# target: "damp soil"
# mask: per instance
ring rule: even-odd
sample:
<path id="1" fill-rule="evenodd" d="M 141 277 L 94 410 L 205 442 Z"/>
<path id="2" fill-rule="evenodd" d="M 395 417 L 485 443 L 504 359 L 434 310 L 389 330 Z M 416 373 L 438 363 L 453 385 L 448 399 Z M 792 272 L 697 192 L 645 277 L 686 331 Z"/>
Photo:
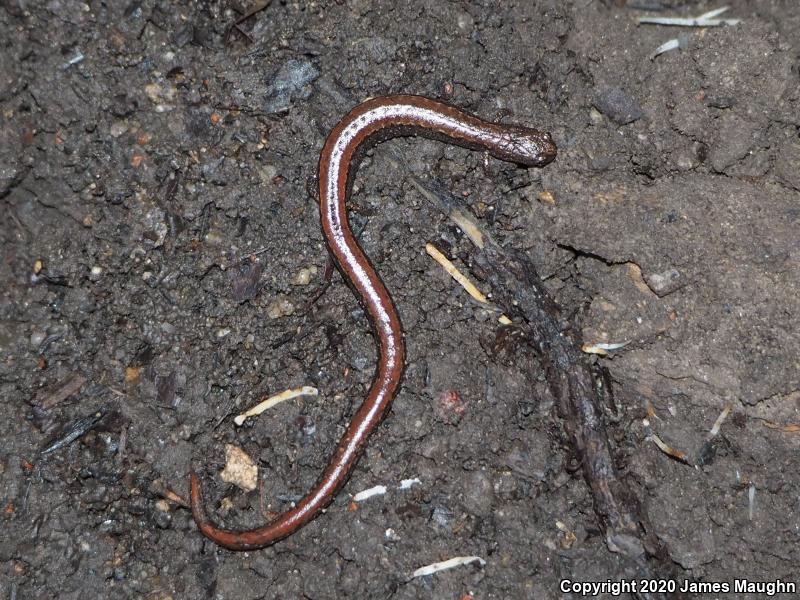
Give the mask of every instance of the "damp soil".
<path id="1" fill-rule="evenodd" d="M 443 184 L 501 245 L 525 253 L 587 343 L 627 344 L 606 356 L 586 355 L 606 370 L 614 396 L 604 413 L 619 468 L 681 578 L 692 582 L 800 581 L 800 152 L 800 14 L 791 0 L 728 1 L 736 26 L 686 29 L 636 24 L 639 16 L 697 16 L 718 6 L 694 1 L 594 2 L 131 2 L 9 0 L 0 7 L 0 194 L 2 202 L 0 324 L 0 598 L 562 598 L 561 581 L 618 581 L 627 576 L 619 556 L 607 544 L 542 374 L 541 358 L 451 280 L 423 249 L 432 242 L 469 274 L 471 248 L 461 232 L 422 197 L 411 177 Z M 287 540 L 249 554 L 224 551 L 200 535 L 184 506 L 189 470 L 199 470 L 213 519 L 230 527 L 254 527 L 298 499 L 318 476 L 373 375 L 377 351 L 364 312 L 338 273 L 315 303 L 328 264 L 313 191 L 318 154 L 329 129 L 360 100 L 389 92 L 437 97 L 485 118 L 535 126 L 553 133 L 560 155 L 549 167 L 527 170 L 431 140 L 405 139 L 382 143 L 367 155 L 354 182 L 350 219 L 398 306 L 408 342 L 408 363 L 401 391 L 345 488 L 326 512 Z M 261 485 L 250 493 L 220 479 L 228 444 L 242 449 L 258 468 Z M 305 385 L 317 387 L 320 396 L 291 399 L 237 428 L 232 418 L 270 394 Z M 418 567 L 461 555 L 485 560 L 424 577 L 411 577 Z M 387 492 L 356 503 L 352 496 L 380 484 Z M 677 460 L 655 445 L 652 435 L 685 457 Z M 679 39 L 680 48 L 652 56 L 669 39 Z"/>

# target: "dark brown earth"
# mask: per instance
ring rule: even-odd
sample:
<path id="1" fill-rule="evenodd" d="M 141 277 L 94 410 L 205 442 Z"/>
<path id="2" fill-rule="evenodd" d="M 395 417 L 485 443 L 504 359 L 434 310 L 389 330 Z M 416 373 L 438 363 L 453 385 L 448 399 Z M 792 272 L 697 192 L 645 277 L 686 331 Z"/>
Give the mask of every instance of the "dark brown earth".
<path id="1" fill-rule="evenodd" d="M 0 198 L 3 202 L 0 316 L 0 598 L 448 598 L 561 598 L 560 581 L 619 581 L 621 558 L 607 547 L 546 387 L 537 358 L 522 346 L 495 352 L 498 327 L 423 251 L 428 241 L 445 250 L 465 272 L 470 248 L 460 231 L 421 198 L 408 175 L 444 183 L 501 244 L 526 253 L 567 315 L 574 314 L 588 342 L 630 343 L 599 362 L 609 371 L 616 405 L 605 414 L 619 465 L 683 581 L 730 583 L 738 579 L 800 583 L 800 132 L 800 15 L 793 0 L 731 1 L 725 17 L 742 19 L 738 26 L 702 29 L 636 25 L 638 15 L 696 16 L 721 5 L 694 1 L 564 2 L 273 2 L 232 28 L 255 2 L 100 2 L 7 0 L 0 9 Z M 398 305 L 407 335 L 409 362 L 402 390 L 347 486 L 324 516 L 272 548 L 250 553 L 227 553 L 204 539 L 170 491 L 185 497 L 190 467 L 201 470 L 213 518 L 235 528 L 263 524 L 260 497 L 219 480 L 227 443 L 241 447 L 259 466 L 265 510 L 280 511 L 312 485 L 373 375 L 376 354 L 366 317 L 339 275 L 309 311 L 304 308 L 322 283 L 327 258 L 312 194 L 318 152 L 329 129 L 359 100 L 391 92 L 437 97 L 481 116 L 551 130 L 561 152 L 555 164 L 530 171 L 428 140 L 398 140 L 379 145 L 364 162 L 356 180 L 351 219 Z M 317 386 L 321 396 L 285 402 L 239 429 L 231 418 L 270 394 L 301 385 Z M 411 579 L 418 566 L 473 554 L 487 562 Z M 668 457 L 647 437 L 650 432 L 688 456 L 689 465 Z M 353 505 L 352 494 L 379 484 L 389 493 Z M 685 47 L 650 58 L 657 47 L 675 36 Z M 726 405 L 733 410 L 709 444 L 709 431 Z M 402 492 L 398 482 L 413 478 L 421 482 Z M 764 598 L 734 592 L 719 597 Z"/>

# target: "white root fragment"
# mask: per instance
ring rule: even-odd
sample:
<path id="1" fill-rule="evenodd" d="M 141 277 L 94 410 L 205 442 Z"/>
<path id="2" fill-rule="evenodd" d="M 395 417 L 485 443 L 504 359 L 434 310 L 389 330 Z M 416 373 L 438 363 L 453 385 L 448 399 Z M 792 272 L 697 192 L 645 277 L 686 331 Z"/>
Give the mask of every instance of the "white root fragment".
<path id="1" fill-rule="evenodd" d="M 387 490 L 386 486 L 378 485 L 371 488 L 359 492 L 353 496 L 353 501 L 357 502 L 361 502 L 372 497 L 386 494 Z"/>
<path id="2" fill-rule="evenodd" d="M 582 345 L 581 349 L 584 353 L 595 354 L 602 356 L 608 355 L 608 352 L 622 348 L 628 345 L 630 341 L 619 343 L 587 343 Z"/>
<path id="3" fill-rule="evenodd" d="M 357 502 L 361 502 L 375 496 L 383 495 L 388 492 L 388 487 L 384 485 L 378 485 L 356 493 L 353 497 L 353 501 Z M 400 491 L 409 489 L 414 485 L 419 485 L 423 482 L 418 478 L 403 479 L 397 487 L 395 488 Z"/>
<path id="4" fill-rule="evenodd" d="M 661 451 L 675 459 L 688 465 L 693 466 L 686 453 L 685 453 L 670 446 L 663 441 L 657 434 L 650 432 L 648 437 Z"/>
<path id="5" fill-rule="evenodd" d="M 454 264 L 432 244 L 428 243 L 425 248 L 427 253 L 438 263 L 444 268 L 446 272 L 470 294 L 474 299 L 483 304 L 488 304 L 487 298 L 466 276 L 462 274 Z"/>
<path id="6" fill-rule="evenodd" d="M 319 392 L 317 388 L 306 386 L 289 389 L 270 397 L 243 413 L 235 417 L 234 421 L 237 426 L 241 426 L 246 420 L 249 417 L 258 415 L 272 407 L 286 400 L 305 395 L 312 396 L 318 396 Z"/>
<path id="7" fill-rule="evenodd" d="M 726 25 L 731 26 L 736 25 L 742 20 L 738 19 L 716 19 L 717 16 L 727 11 L 730 8 L 726 6 L 708 12 L 693 18 L 663 17 L 642 17 L 638 19 L 638 24 L 649 24 L 671 26 L 698 27 L 710 27 Z"/>
<path id="8" fill-rule="evenodd" d="M 689 36 L 680 36 L 680 37 L 671 39 L 660 46 L 649 56 L 650 60 L 654 60 L 658 56 L 672 50 L 686 48 L 690 39 Z"/>
<path id="9" fill-rule="evenodd" d="M 727 403 L 723 410 L 717 418 L 714 423 L 709 433 L 708 439 L 710 440 L 718 434 L 722 424 L 730 413 L 732 409 L 732 405 Z"/>
<path id="10" fill-rule="evenodd" d="M 419 568 L 414 571 L 412 575 L 412 578 L 420 577 L 430 575 L 440 571 L 451 569 L 460 566 L 476 562 L 482 567 L 486 565 L 486 561 L 480 557 L 476 556 L 459 556 L 440 562 L 430 564 Z"/>
<path id="11" fill-rule="evenodd" d="M 657 48 L 650 56 L 651 60 L 657 56 L 668 51 L 680 48 L 680 43 L 678 38 L 674 38 L 669 40 Z"/>
<path id="12" fill-rule="evenodd" d="M 432 258 L 458 283 L 463 287 L 468 294 L 481 304 L 491 306 L 486 296 L 462 273 L 458 269 L 453 263 L 432 244 L 428 243 L 425 248 L 428 255 Z M 498 319 L 501 324 L 507 325 L 513 323 L 506 315 L 502 314 Z"/>
<path id="13" fill-rule="evenodd" d="M 419 485 L 423 482 L 418 478 L 412 478 L 408 479 L 402 479 L 398 488 L 399 490 L 403 490 L 410 489 L 414 485 Z"/>

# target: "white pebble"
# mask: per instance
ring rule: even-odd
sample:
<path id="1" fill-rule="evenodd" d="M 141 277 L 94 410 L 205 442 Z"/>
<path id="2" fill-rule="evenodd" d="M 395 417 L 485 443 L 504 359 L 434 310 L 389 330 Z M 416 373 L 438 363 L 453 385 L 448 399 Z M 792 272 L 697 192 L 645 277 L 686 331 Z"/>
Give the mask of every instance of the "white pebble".
<path id="1" fill-rule="evenodd" d="M 46 333 L 39 331 L 34 331 L 30 337 L 30 343 L 33 348 L 38 348 L 46 338 Z"/>

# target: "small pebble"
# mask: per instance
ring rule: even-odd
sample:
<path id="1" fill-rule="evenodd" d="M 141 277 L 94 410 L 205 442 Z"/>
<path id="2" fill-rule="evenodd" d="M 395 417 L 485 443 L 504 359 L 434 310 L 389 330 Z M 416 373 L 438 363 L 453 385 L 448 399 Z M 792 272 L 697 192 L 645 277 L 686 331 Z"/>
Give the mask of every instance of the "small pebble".
<path id="1" fill-rule="evenodd" d="M 275 113 L 287 111 L 294 97 L 302 99 L 308 98 L 311 92 L 310 84 L 319 77 L 319 72 L 310 61 L 304 60 L 290 59 L 285 62 L 275 75 L 267 89 L 265 95 L 267 99 L 264 105 L 266 113 Z"/>
<path id="2" fill-rule="evenodd" d="M 220 478 L 227 483 L 231 483 L 246 491 L 251 491 L 257 488 L 258 470 L 252 458 L 242 449 L 229 443 L 225 448 L 226 460 L 226 466 L 220 473 Z"/>
<path id="3" fill-rule="evenodd" d="M 39 331 L 34 331 L 30 337 L 30 344 L 34 349 L 38 349 L 45 339 L 47 335 L 43 332 Z"/>
<path id="4" fill-rule="evenodd" d="M 662 297 L 676 290 L 685 283 L 679 271 L 673 268 L 660 273 L 650 274 L 646 274 L 644 278 L 651 290 L 660 297 Z"/>
<path id="5" fill-rule="evenodd" d="M 596 108 L 603 114 L 618 125 L 624 125 L 635 121 L 641 118 L 643 114 L 642 110 L 637 102 L 623 90 L 619 88 L 607 88 L 596 92 L 595 98 L 593 103 Z"/>
<path id="6" fill-rule="evenodd" d="M 312 277 L 316 274 L 317 270 L 316 266 L 301 268 L 294 276 L 291 281 L 292 285 L 304 286 L 309 284 Z"/>
<path id="7" fill-rule="evenodd" d="M 431 520 L 440 527 L 447 529 L 451 527 L 454 517 L 453 513 L 445 507 L 437 506 L 432 510 Z"/>
<path id="8" fill-rule="evenodd" d="M 128 129 L 128 125 L 123 121 L 117 121 L 110 126 L 109 132 L 112 137 L 117 138 L 124 134 Z"/>
<path id="9" fill-rule="evenodd" d="M 267 307 L 267 316 L 271 319 L 276 319 L 284 316 L 288 316 L 294 313 L 295 307 L 286 296 L 281 295 L 275 298 Z"/>
<path id="10" fill-rule="evenodd" d="M 153 513 L 153 519 L 156 525 L 160 529 L 167 529 L 171 526 L 172 518 L 171 513 L 157 511 Z"/>
<path id="11" fill-rule="evenodd" d="M 144 89 L 145 93 L 153 103 L 159 105 L 164 102 L 169 102 L 173 101 L 176 95 L 177 91 L 176 87 L 168 84 L 166 85 L 162 85 L 155 83 L 145 85 Z"/>

